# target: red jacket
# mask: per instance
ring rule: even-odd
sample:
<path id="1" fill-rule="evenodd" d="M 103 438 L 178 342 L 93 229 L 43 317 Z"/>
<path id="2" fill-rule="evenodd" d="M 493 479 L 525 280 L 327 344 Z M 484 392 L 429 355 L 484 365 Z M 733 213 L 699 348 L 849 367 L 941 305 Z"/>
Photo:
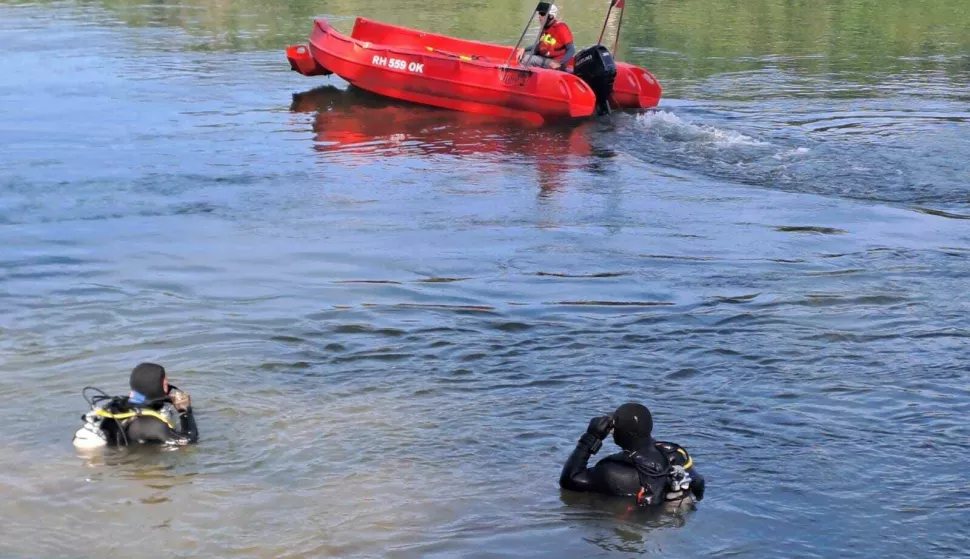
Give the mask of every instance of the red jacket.
<path id="1" fill-rule="evenodd" d="M 538 44 L 537 54 L 549 58 L 559 61 L 563 58 L 566 52 L 567 45 L 573 42 L 573 37 L 570 29 L 564 22 L 556 20 L 549 28 L 545 29 L 540 37 Z"/>

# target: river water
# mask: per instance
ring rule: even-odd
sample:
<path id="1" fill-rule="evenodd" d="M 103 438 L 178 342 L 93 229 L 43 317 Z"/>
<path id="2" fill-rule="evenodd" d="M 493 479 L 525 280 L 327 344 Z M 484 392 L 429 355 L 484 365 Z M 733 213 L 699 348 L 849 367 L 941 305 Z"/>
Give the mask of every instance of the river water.
<path id="1" fill-rule="evenodd" d="M 314 16 L 326 16 L 347 32 L 356 14 L 480 40 L 514 43 L 531 7 L 524 1 L 440 6 L 408 1 L 267 3 L 263 0 L 88 1 L 0 4 L 0 399 L 0 498 L 0 556 L 9 557 L 95 557 L 146 550 L 178 557 L 605 557 L 638 555 L 680 557 L 958 557 L 970 546 L 970 389 L 968 385 L 970 234 L 970 6 L 964 1 L 641 1 L 624 15 L 620 57 L 652 69 L 666 89 L 659 110 L 540 130 L 388 102 L 351 90 L 338 78 L 305 78 L 289 70 L 281 49 L 306 39 Z M 642 401 L 654 411 L 656 436 L 687 446 L 709 484 L 697 509 L 669 515 L 632 515 L 623 505 L 559 491 L 558 472 L 590 418 L 627 401 Z M 79 390 L 88 384 L 122 394 L 131 367 L 146 359 L 164 364 L 174 383 L 192 393 L 201 432 L 200 445 L 172 452 L 134 451 L 79 456 L 69 441 L 86 407 Z M 571 2 L 562 9 L 581 43 L 596 41 L 605 5 Z"/>

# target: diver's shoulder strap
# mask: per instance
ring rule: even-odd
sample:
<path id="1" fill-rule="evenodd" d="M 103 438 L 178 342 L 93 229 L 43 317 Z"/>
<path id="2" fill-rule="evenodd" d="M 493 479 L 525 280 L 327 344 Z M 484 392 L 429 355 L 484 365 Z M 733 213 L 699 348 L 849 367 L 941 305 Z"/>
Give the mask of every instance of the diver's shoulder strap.
<path id="1" fill-rule="evenodd" d="M 95 414 L 101 417 L 114 419 L 118 422 L 133 419 L 140 416 L 149 417 L 153 417 L 162 421 L 171 428 L 176 428 L 169 418 L 162 414 L 153 410 L 136 408 L 127 411 L 117 412 L 113 412 L 103 408 L 97 408 Z"/>

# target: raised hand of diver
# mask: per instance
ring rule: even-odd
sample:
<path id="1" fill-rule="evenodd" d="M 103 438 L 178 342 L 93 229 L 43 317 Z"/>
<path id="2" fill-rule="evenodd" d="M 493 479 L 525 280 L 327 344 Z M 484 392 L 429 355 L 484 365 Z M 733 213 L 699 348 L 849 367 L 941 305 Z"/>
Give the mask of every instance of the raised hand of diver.
<path id="1" fill-rule="evenodd" d="M 169 397 L 171 400 L 174 407 L 181 413 L 187 413 L 191 407 L 191 398 L 189 394 L 173 386 L 169 393 Z"/>
<path id="2" fill-rule="evenodd" d="M 587 445 L 591 454 L 595 454 L 601 448 L 603 440 L 608 436 L 614 425 L 614 421 L 611 415 L 597 416 L 590 420 L 587 430 L 580 438 L 580 442 Z"/>

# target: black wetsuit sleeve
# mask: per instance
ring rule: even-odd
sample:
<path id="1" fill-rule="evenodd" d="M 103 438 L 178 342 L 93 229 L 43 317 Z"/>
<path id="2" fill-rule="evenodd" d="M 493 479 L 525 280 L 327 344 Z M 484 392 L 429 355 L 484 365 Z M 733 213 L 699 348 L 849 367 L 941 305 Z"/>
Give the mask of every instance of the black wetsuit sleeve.
<path id="1" fill-rule="evenodd" d="M 589 492 L 594 491 L 602 491 L 596 482 L 596 478 L 593 474 L 593 470 L 588 468 L 588 463 L 593 453 L 588 440 L 589 436 L 584 434 L 567 460 L 562 470 L 559 482 L 561 487 L 568 490 Z"/>
<path id="2" fill-rule="evenodd" d="M 190 406 L 185 413 L 181 414 L 182 436 L 188 439 L 188 443 L 193 444 L 198 442 L 198 431 L 196 421 L 195 421 L 193 409 Z"/>
<path id="3" fill-rule="evenodd" d="M 186 413 L 182 414 L 181 418 L 182 428 L 181 432 L 172 429 L 162 421 L 153 417 L 139 417 L 134 419 L 128 427 L 126 433 L 129 444 L 140 442 L 176 445 L 188 445 L 198 441 L 198 431 L 191 407 Z"/>
<path id="4" fill-rule="evenodd" d="M 703 498 L 705 487 L 705 478 L 697 471 L 696 467 L 692 466 L 686 470 L 691 478 L 690 489 L 699 502 Z"/>

